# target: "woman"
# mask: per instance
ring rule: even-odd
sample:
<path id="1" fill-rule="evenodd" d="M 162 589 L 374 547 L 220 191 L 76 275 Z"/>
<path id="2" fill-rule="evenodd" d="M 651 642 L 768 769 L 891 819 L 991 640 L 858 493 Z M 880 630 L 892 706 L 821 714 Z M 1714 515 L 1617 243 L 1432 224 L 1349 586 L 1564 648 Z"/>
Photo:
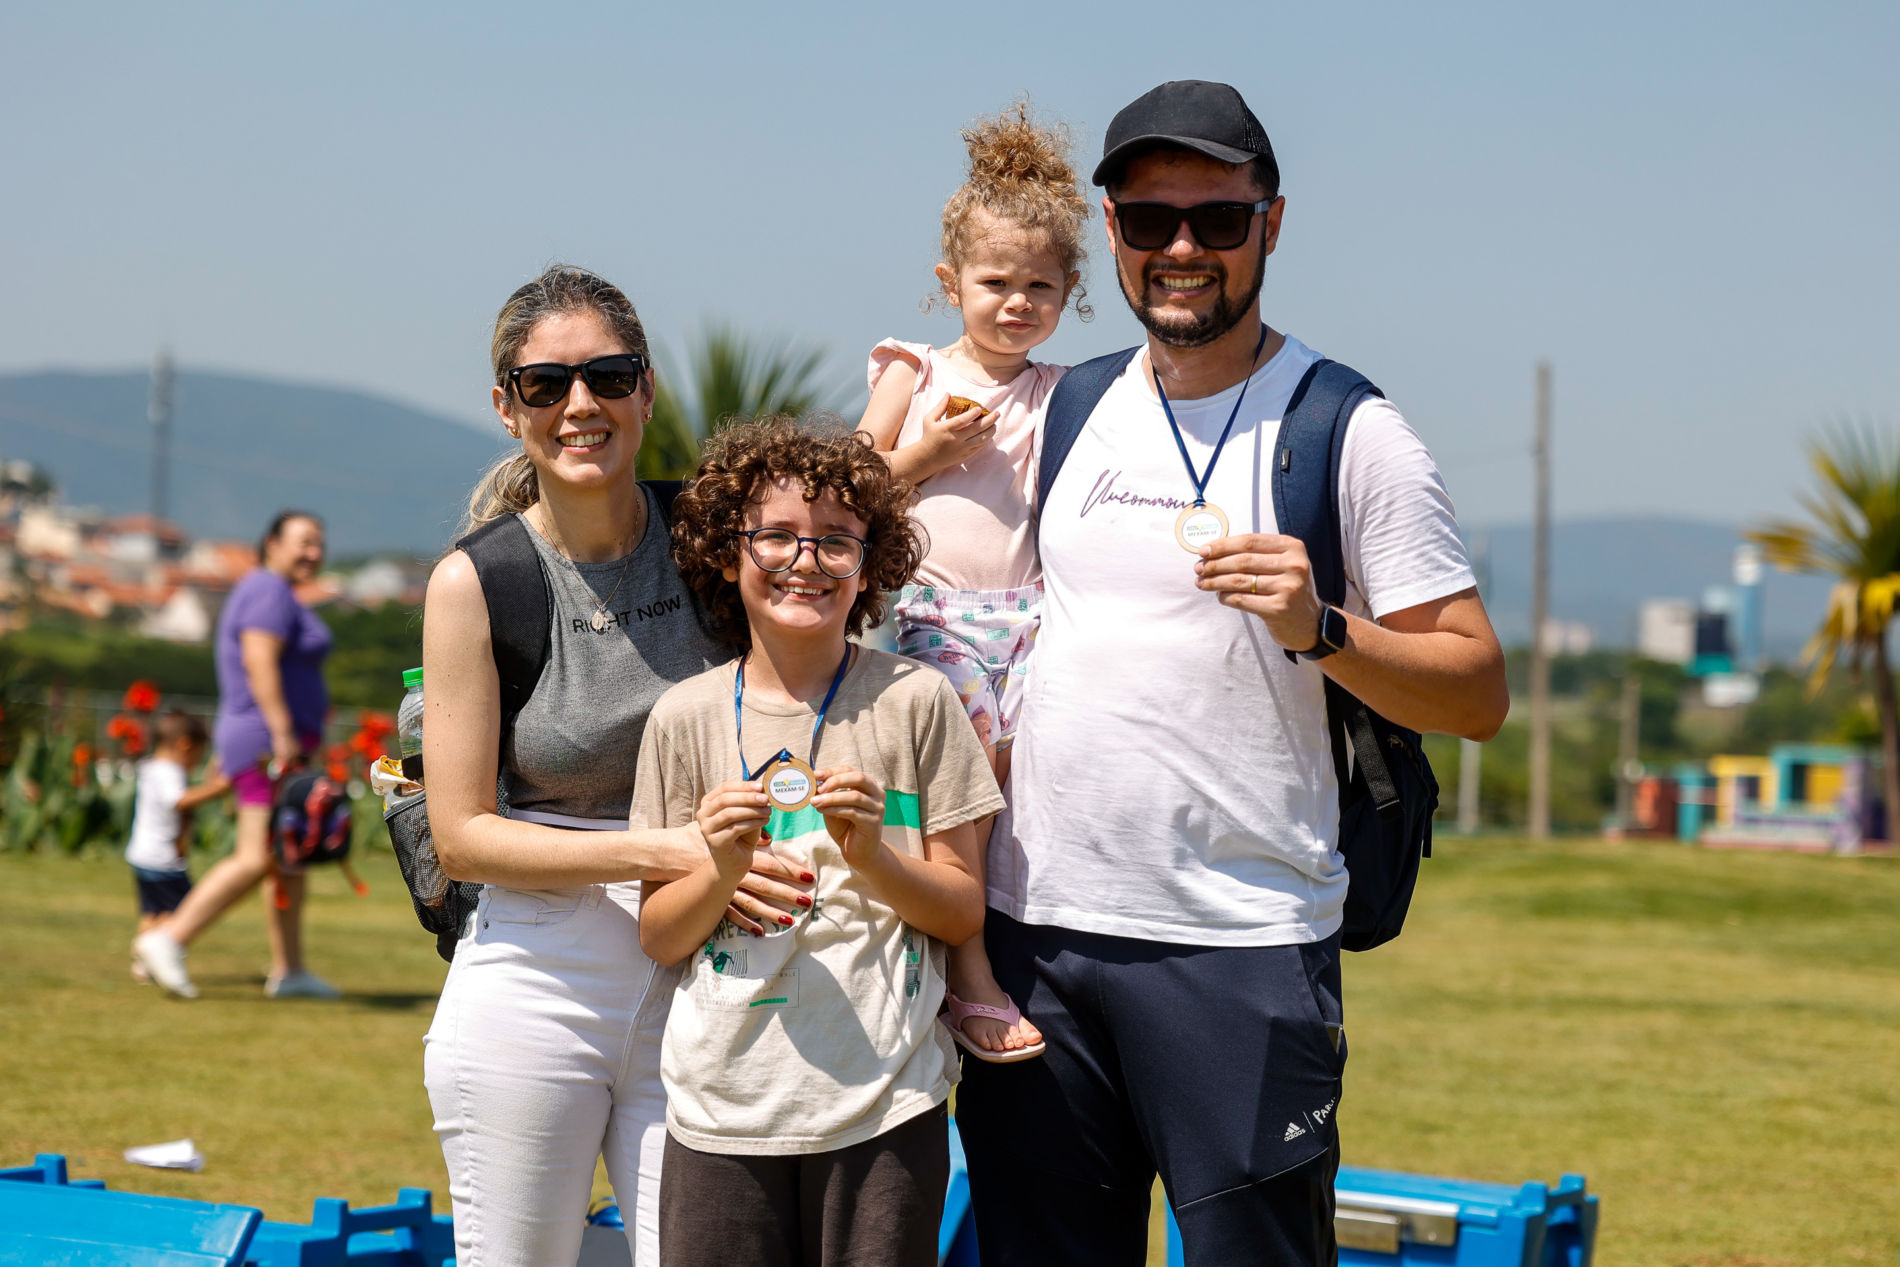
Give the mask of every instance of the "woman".
<path id="1" fill-rule="evenodd" d="M 695 827 L 631 832 L 626 823 L 640 741 L 651 706 L 668 686 L 731 657 L 703 631 L 671 557 L 657 502 L 635 479 L 636 456 L 655 398 L 647 338 L 631 304 L 617 288 L 586 271 L 558 265 L 515 292 L 499 313 L 491 349 L 494 410 L 522 450 L 493 469 L 470 500 L 471 528 L 512 512 L 523 518 L 546 577 L 554 615 L 547 665 L 500 752 L 501 697 L 481 583 L 467 554 L 455 550 L 438 565 L 429 585 L 424 616 L 425 754 L 434 845 L 446 874 L 488 886 L 459 943 L 426 1044 L 425 1078 L 448 1168 L 459 1265 L 572 1263 L 578 1253 L 597 1158 L 604 1158 L 639 1267 L 657 1265 L 657 1192 L 665 1131 L 659 1045 L 676 977 L 641 953 L 637 920 L 640 879 L 673 880 L 706 860 L 706 844 Z M 797 904 L 796 878 L 780 869 L 754 876 L 729 915 L 745 925 Z M 497 813 L 498 773 L 508 795 L 508 816 Z"/>
<path id="2" fill-rule="evenodd" d="M 324 526 L 316 514 L 286 509 L 274 518 L 259 547 L 260 565 L 236 582 L 220 616 L 213 647 L 221 697 L 213 737 L 221 764 L 231 779 L 238 809 L 234 852 L 215 865 L 184 899 L 167 925 L 136 937 L 133 955 L 162 987 L 186 999 L 198 995 L 185 967 L 185 948 L 231 906 L 270 876 L 283 900 L 266 900 L 271 966 L 264 988 L 267 997 L 336 997 L 337 989 L 303 968 L 301 918 L 305 884 L 302 874 L 277 874 L 267 842 L 277 778 L 316 751 L 330 705 L 321 667 L 331 647 L 331 633 L 319 617 L 296 599 L 294 587 L 316 576 L 325 555 Z"/>

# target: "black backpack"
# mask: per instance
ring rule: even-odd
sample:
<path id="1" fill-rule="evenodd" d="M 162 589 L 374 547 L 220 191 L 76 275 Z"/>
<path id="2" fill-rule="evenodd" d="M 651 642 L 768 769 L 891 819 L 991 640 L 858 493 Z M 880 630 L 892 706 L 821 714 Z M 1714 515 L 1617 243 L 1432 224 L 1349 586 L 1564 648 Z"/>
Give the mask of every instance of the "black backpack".
<path id="1" fill-rule="evenodd" d="M 1341 935 L 1344 950 L 1368 950 L 1399 935 L 1414 891 L 1421 857 L 1429 857 L 1438 786 L 1416 733 L 1386 720 L 1327 677 L 1324 686 L 1340 805 L 1339 847 L 1350 875 Z M 1383 396 L 1367 379 L 1342 364 L 1322 359 L 1309 369 L 1292 394 L 1282 425 L 1271 477 L 1271 492 L 1278 528 L 1306 544 L 1318 598 L 1334 607 L 1344 603 L 1346 588 L 1338 506 L 1338 470 L 1351 413 L 1364 399 Z M 1139 351 L 1138 346 L 1092 360 L 1070 369 L 1051 394 L 1040 453 L 1037 508 L 1045 507 L 1056 474 L 1104 393 Z"/>
<path id="2" fill-rule="evenodd" d="M 524 523 L 511 513 L 491 521 L 455 542 L 469 557 L 480 579 L 489 618 L 492 651 L 500 683 L 501 724 L 499 753 L 505 753 L 515 719 L 534 692 L 549 657 L 552 599 L 547 576 Z M 383 816 L 419 922 L 435 935 L 438 955 L 450 962 L 467 916 L 475 909 L 483 884 L 451 880 L 441 871 L 427 817 L 426 792 L 389 802 Z M 670 531 L 672 504 L 684 485 L 678 481 L 641 481 L 641 486 L 654 492 L 661 531 Z M 497 783 L 498 809 L 507 812 L 506 789 Z"/>

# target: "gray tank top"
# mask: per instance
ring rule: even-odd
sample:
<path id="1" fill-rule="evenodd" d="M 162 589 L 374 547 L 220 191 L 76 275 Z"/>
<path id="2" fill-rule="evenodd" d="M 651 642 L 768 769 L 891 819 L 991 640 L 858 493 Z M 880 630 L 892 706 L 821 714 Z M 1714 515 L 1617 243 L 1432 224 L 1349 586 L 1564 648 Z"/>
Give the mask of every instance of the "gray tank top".
<path id="1" fill-rule="evenodd" d="M 602 563 L 575 563 L 562 556 L 529 525 L 529 536 L 542 561 L 553 603 L 549 660 L 533 693 L 517 717 L 502 767 L 511 808 L 597 819 L 626 819 L 630 806 L 641 738 L 652 706 L 670 685 L 733 658 L 735 652 L 705 634 L 690 594 L 670 555 L 670 542 L 651 491 L 642 489 L 648 500 L 648 527 L 632 555 Z M 606 627 L 597 633 L 591 625 L 596 608 L 612 594 Z"/>

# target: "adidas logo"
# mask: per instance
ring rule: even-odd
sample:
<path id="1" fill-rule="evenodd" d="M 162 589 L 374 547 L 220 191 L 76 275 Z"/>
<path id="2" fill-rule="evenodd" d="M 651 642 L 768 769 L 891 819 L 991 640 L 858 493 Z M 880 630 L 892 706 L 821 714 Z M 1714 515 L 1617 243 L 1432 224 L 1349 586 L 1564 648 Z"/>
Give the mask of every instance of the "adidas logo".
<path id="1" fill-rule="evenodd" d="M 1291 1141 L 1307 1133 L 1305 1129 L 1296 1123 L 1289 1123 L 1283 1138 L 1283 1142 Z"/>

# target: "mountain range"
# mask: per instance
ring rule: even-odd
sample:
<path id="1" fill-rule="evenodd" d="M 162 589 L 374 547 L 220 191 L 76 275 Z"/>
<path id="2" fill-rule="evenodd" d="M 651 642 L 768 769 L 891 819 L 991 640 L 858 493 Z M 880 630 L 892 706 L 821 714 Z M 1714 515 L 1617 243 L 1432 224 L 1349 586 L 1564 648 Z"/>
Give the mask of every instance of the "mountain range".
<path id="1" fill-rule="evenodd" d="M 500 452 L 503 435 L 379 397 L 334 387 L 280 382 L 226 373 L 182 369 L 175 380 L 170 513 L 193 537 L 251 539 L 284 506 L 307 508 L 325 515 L 333 554 L 343 556 L 392 551 L 431 556 L 449 543 L 471 486 Z M 126 514 L 149 507 L 151 436 L 145 370 L 103 373 L 57 370 L 0 375 L 0 458 L 25 458 L 50 471 L 67 502 Z M 1656 516 L 1558 520 L 1552 531 L 1553 618 L 1588 625 L 1600 646 L 1628 646 L 1634 639 L 1638 607 L 1645 598 L 1699 599 L 1707 587 L 1727 583 L 1740 526 Z M 1531 531 L 1522 523 L 1468 527 L 1467 540 L 1484 561 L 1486 603 L 1507 646 L 1525 642 L 1530 630 Z M 1764 585 L 1764 632 L 1771 655 L 1791 657 L 1818 621 L 1827 586 L 1822 579 L 1769 572 Z"/>
<path id="2" fill-rule="evenodd" d="M 184 369 L 174 376 L 169 513 L 193 538 L 255 539 L 279 509 L 312 509 L 326 519 L 331 554 L 342 557 L 388 550 L 431 556 L 450 542 L 470 488 L 498 454 L 505 435 L 497 424 L 492 432 L 382 398 L 333 387 L 271 381 L 239 375 Z M 55 370 L 0 375 L 0 457 L 29 460 L 49 472 L 67 504 L 99 507 L 110 515 L 150 509 L 152 427 L 147 417 L 148 374 L 142 370 L 114 373 Z"/>

